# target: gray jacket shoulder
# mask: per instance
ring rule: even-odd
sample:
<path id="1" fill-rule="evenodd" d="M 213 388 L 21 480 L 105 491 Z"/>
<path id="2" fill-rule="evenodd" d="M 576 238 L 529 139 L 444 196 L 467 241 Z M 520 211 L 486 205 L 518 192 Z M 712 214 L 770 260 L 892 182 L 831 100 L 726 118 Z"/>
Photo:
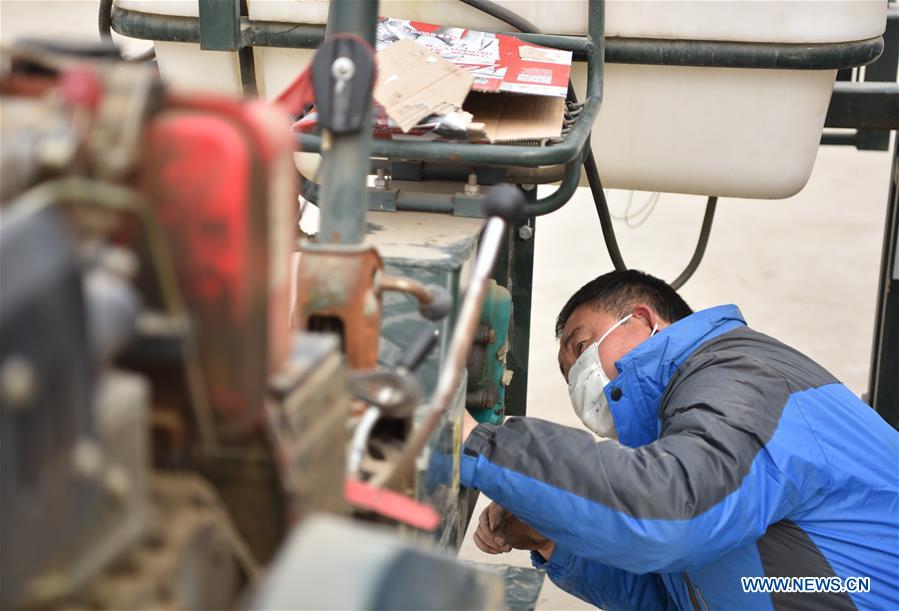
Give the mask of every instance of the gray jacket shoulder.
<path id="1" fill-rule="evenodd" d="M 764 440 L 772 433 L 787 401 L 792 394 L 839 381 L 834 376 L 807 356 L 775 339 L 746 327 L 742 327 L 723 334 L 702 345 L 680 366 L 667 387 L 661 402 L 659 416 L 663 423 L 682 411 L 698 405 L 712 406 L 718 416 L 740 427 L 747 426 L 761 435 Z"/>

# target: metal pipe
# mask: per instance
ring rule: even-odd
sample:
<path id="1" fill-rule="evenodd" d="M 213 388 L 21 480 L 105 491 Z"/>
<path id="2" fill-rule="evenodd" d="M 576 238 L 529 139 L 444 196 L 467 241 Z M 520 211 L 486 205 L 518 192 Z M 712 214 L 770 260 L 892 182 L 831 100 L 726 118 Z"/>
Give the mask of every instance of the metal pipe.
<path id="1" fill-rule="evenodd" d="M 383 487 L 402 491 L 414 466 L 416 458 L 423 449 L 449 409 L 465 370 L 468 353 L 478 325 L 487 287 L 499 249 L 504 240 L 506 222 L 498 217 L 490 217 L 480 238 L 480 246 L 468 289 L 462 302 L 454 332 L 434 394 L 426 415 L 419 426 L 413 430 L 393 468 L 383 481 Z"/>
<path id="2" fill-rule="evenodd" d="M 579 184 L 582 171 L 583 152 L 578 158 L 565 166 L 565 172 L 561 183 L 555 191 L 546 197 L 537 200 L 526 205 L 526 216 L 540 216 L 556 211 L 569 201 L 576 191 Z"/>
<path id="3" fill-rule="evenodd" d="M 561 143 L 546 147 L 511 146 L 491 144 L 403 141 L 377 139 L 372 143 L 371 156 L 401 159 L 465 162 L 473 164 L 500 165 L 514 165 L 532 167 L 566 164 L 576 158 L 587 140 L 599 110 L 601 99 L 596 95 L 587 99 L 580 117 L 569 135 Z M 297 141 L 301 151 L 308 152 L 319 152 L 324 142 L 321 137 L 309 134 L 298 134 Z M 588 73 L 588 91 L 598 91 L 599 83 L 590 81 L 601 77 L 600 70 L 595 68 Z"/>
<path id="4" fill-rule="evenodd" d="M 374 427 L 381 415 L 381 410 L 377 407 L 370 405 L 363 414 L 353 433 L 347 459 L 347 473 L 352 476 L 356 476 L 360 470 L 362 462 L 364 458 L 369 438 Z"/>
<path id="5" fill-rule="evenodd" d="M 331 0 L 329 4 L 328 20 L 325 32 L 326 37 L 339 33 L 353 33 L 367 41 L 371 46 L 375 46 L 375 34 L 379 10 L 379 0 Z"/>
<path id="6" fill-rule="evenodd" d="M 809 70 L 832 70 L 866 65 L 876 60 L 883 51 L 883 39 L 879 36 L 870 39 L 849 42 L 812 44 L 673 40 L 666 39 L 608 38 L 605 50 L 605 61 L 609 63 L 728 68 Z M 146 40 L 199 43 L 199 22 L 198 18 L 155 15 L 113 7 L 111 18 L 112 29 L 123 36 Z M 258 21 L 241 18 L 241 46 L 314 49 L 323 41 L 325 29 L 322 25 Z M 590 43 L 584 37 L 576 36 L 506 32 L 531 43 L 574 52 L 576 61 L 585 59 Z"/>
<path id="7" fill-rule="evenodd" d="M 502 181 L 517 184 L 548 184 L 562 180 L 565 172 L 565 167 L 560 165 L 534 167 L 533 168 L 511 167 L 503 167 Z M 458 182 L 466 180 L 472 169 L 469 165 L 458 163 L 442 163 L 420 162 L 420 177 L 421 181 L 432 180 L 446 180 Z M 392 168 L 392 161 L 374 157 L 371 161 L 371 173 L 376 173 L 378 169 L 385 170 L 389 173 Z"/>

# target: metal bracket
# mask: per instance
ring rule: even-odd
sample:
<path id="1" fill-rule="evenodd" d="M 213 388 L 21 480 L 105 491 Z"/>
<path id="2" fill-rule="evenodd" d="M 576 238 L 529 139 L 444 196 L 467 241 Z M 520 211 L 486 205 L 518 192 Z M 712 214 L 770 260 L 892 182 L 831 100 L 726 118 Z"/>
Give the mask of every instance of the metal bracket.
<path id="1" fill-rule="evenodd" d="M 199 42 L 202 50 L 223 51 L 236 51 L 241 48 L 240 21 L 240 5 L 239 0 L 199 0 L 198 6 L 199 12 Z"/>

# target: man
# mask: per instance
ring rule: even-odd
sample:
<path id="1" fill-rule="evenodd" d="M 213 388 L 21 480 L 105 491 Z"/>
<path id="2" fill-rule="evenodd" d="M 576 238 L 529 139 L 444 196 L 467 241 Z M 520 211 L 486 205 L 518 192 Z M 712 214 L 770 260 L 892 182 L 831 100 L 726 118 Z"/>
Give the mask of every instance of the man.
<path id="1" fill-rule="evenodd" d="M 465 417 L 461 483 L 481 490 L 495 502 L 482 514 L 475 538 L 480 549 L 496 554 L 514 547 L 533 550 L 532 559 L 561 588 L 604 609 L 802 609 L 899 608 L 899 434 L 823 368 L 793 349 L 747 327 L 735 305 L 694 312 L 665 282 L 637 271 L 604 274 L 581 288 L 562 309 L 557 322 L 559 363 L 576 410 L 587 426 L 602 437 L 533 418 L 511 418 L 502 426 L 479 424 Z M 839 579 L 781 581 L 776 592 L 750 592 L 753 586 L 740 577 L 834 577 Z M 825 589 L 818 593 L 790 593 L 789 588 Z"/>

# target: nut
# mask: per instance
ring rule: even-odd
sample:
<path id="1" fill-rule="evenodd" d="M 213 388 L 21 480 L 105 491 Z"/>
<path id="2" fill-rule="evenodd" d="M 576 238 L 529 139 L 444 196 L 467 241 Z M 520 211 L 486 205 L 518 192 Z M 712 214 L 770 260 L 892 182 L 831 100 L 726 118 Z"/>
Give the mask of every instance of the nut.
<path id="1" fill-rule="evenodd" d="M 477 175 L 473 172 L 469 174 L 467 183 L 464 187 L 464 194 L 468 196 L 476 196 L 480 194 L 480 189 L 477 180 Z"/>

